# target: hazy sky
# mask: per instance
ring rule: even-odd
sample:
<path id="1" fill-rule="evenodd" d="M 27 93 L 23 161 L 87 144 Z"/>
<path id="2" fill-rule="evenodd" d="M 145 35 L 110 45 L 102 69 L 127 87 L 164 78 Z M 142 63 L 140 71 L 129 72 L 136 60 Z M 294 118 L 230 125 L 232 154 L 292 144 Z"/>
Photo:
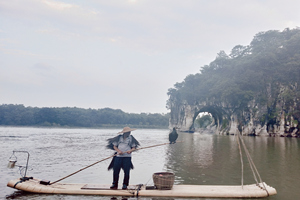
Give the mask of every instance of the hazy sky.
<path id="1" fill-rule="evenodd" d="M 293 28 L 300 26 L 300 1 L 295 0 L 163 0 L 33 0 L 0 0 L 0 104 L 24 104 L 24 106 L 51 107 L 109 108 L 118 109 L 131 113 L 167 113 L 166 102 L 168 98 L 167 91 L 177 82 L 182 82 L 187 75 L 199 72 L 200 68 L 214 60 L 220 50 L 230 53 L 231 49 L 237 45 L 248 45 L 258 32 L 272 30 L 283 30 L 288 27 Z"/>

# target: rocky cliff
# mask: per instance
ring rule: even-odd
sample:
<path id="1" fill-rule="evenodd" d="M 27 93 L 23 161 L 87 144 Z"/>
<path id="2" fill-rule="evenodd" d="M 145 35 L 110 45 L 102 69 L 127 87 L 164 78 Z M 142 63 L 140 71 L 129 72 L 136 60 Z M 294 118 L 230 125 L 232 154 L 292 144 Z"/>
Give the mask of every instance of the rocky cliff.
<path id="1" fill-rule="evenodd" d="M 259 135 L 282 136 L 295 137 L 299 136 L 300 132 L 298 120 L 300 119 L 300 111 L 299 98 L 295 95 L 299 90 L 297 86 L 287 86 L 277 85 L 277 92 L 276 94 L 266 93 L 269 98 L 267 102 L 263 103 L 256 99 L 253 100 L 248 103 L 246 108 L 240 109 L 234 107 L 228 103 L 224 102 L 219 104 L 215 104 L 214 101 L 209 100 L 201 102 L 196 105 L 190 105 L 185 102 L 185 103 L 173 105 L 171 108 L 171 116 L 169 126 L 170 128 L 177 127 L 182 131 L 190 131 L 193 129 L 194 121 L 200 112 L 207 112 L 211 114 L 214 120 L 213 124 L 215 128 L 216 133 L 223 134 L 233 134 L 240 133 L 244 135 Z M 266 91 L 271 91 L 270 89 Z"/>

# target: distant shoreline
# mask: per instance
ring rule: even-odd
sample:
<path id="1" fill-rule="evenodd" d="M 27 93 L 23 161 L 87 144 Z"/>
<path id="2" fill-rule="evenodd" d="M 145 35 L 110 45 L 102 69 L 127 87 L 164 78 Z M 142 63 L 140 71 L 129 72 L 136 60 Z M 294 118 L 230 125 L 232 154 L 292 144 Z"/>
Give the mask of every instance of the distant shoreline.
<path id="1" fill-rule="evenodd" d="M 15 125 L 0 125 L 0 129 L 2 127 L 22 128 L 54 128 L 71 129 L 121 129 L 126 126 L 133 127 L 131 128 L 148 129 L 169 129 L 168 127 L 162 126 L 153 126 L 135 125 L 104 125 L 100 127 L 86 127 L 68 126 L 57 126 L 53 125 L 49 126 L 40 126 L 42 125 L 37 126 L 33 126 Z"/>

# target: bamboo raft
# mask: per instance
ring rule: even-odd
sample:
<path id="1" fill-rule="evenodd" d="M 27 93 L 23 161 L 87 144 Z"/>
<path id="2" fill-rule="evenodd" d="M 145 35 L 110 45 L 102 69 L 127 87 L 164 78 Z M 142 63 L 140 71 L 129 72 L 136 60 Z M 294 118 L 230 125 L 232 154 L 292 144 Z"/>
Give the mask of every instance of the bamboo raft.
<path id="1" fill-rule="evenodd" d="M 193 198 L 198 198 L 202 197 L 207 198 L 256 198 L 267 197 L 271 195 L 276 195 L 276 189 L 264 183 L 247 185 L 242 186 L 240 185 L 173 185 L 172 189 L 166 190 L 161 190 L 148 187 L 144 185 L 130 185 L 127 190 L 120 190 L 122 189 L 115 190 L 109 189 L 109 185 L 85 184 L 86 183 L 78 184 L 62 183 L 58 183 L 47 185 L 42 184 L 40 179 L 33 178 L 22 182 L 18 179 L 9 181 L 7 185 L 9 187 L 24 191 L 33 193 L 46 194 L 57 194 L 80 195 L 91 195 L 114 196 L 127 196 L 136 197 L 140 196 L 147 197 L 164 197 Z"/>
<path id="2" fill-rule="evenodd" d="M 276 189 L 263 182 L 253 161 L 242 139 L 238 133 L 237 142 L 239 147 L 241 160 L 242 170 L 241 185 L 174 185 L 174 174 L 166 172 L 161 172 L 153 174 L 154 186 L 149 186 L 141 184 L 137 185 L 131 185 L 125 190 L 118 189 L 116 190 L 110 189 L 109 185 L 88 184 L 82 183 L 57 183 L 77 173 L 98 163 L 113 157 L 117 155 L 116 154 L 103 159 L 81 169 L 56 181 L 52 182 L 31 177 L 26 177 L 26 174 L 21 178 L 9 181 L 7 185 L 9 187 L 28 192 L 43 194 L 57 194 L 80 195 L 90 195 L 113 196 L 126 196 L 137 197 L 141 196 L 146 197 L 166 197 L 189 198 L 259 198 L 266 197 L 277 194 Z M 250 165 L 256 184 L 243 185 L 243 167 L 242 150 L 241 146 L 243 147 Z M 141 148 L 139 149 L 149 148 L 162 145 L 169 144 L 169 143 L 155 145 Z M 13 165 L 17 161 L 13 161 Z"/>

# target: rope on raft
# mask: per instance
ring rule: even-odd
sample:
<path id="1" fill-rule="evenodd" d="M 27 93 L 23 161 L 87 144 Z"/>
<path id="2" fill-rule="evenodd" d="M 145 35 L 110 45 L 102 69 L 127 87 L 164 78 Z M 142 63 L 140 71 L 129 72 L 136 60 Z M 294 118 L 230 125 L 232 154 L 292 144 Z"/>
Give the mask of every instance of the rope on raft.
<path id="1" fill-rule="evenodd" d="M 244 166 L 243 165 L 242 152 L 241 145 L 240 145 L 241 143 L 244 150 L 250 166 L 252 172 L 257 185 L 257 186 L 261 187 L 259 183 L 260 180 L 260 182 L 262 185 L 263 186 L 262 189 L 266 191 L 268 196 L 269 196 L 269 194 L 268 190 L 267 190 L 265 185 L 261 178 L 261 177 L 254 163 L 246 146 L 243 139 L 239 133 L 237 134 L 236 134 L 238 138 L 238 140 L 237 140 L 239 148 L 241 161 L 242 169 L 242 174 L 241 183 L 243 188 L 243 170 Z M 259 180 L 258 182 L 257 175 L 259 179 Z"/>
<path id="2" fill-rule="evenodd" d="M 243 172 L 244 168 L 243 161 L 242 152 L 240 144 L 240 140 L 238 138 L 237 141 L 239 149 L 241 164 L 241 184 L 243 189 L 243 181 L 244 181 L 243 177 L 244 171 Z"/>

